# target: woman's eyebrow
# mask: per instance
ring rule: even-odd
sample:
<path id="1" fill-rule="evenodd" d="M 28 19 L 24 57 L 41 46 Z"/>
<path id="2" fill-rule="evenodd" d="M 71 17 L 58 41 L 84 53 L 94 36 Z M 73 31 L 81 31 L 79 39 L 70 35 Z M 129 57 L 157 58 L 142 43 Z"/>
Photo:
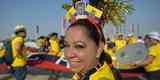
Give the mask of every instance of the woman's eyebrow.
<path id="1" fill-rule="evenodd" d="M 74 44 L 78 44 L 78 43 L 83 45 L 86 46 L 87 44 L 83 41 L 76 41 L 72 43 Z"/>
<path id="2" fill-rule="evenodd" d="M 79 41 L 72 42 L 75 44 L 78 43 L 83 43 L 84 45 L 84 41 L 79 40 Z"/>
<path id="3" fill-rule="evenodd" d="M 80 40 L 78 41 L 71 42 L 73 44 L 77 44 L 78 43 L 82 44 L 86 46 L 86 43 L 84 41 Z M 64 43 L 68 44 L 70 42 L 68 41 L 64 39 Z"/>

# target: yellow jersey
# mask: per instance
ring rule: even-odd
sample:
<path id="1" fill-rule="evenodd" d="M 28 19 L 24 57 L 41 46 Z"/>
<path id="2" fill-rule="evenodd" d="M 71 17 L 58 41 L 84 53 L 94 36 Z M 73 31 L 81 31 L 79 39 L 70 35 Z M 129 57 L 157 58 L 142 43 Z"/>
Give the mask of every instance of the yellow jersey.
<path id="1" fill-rule="evenodd" d="M 114 76 L 109 66 L 105 63 L 104 64 L 104 65 L 97 69 L 97 71 L 89 76 L 89 80 L 115 80 Z M 78 78 L 77 75 L 76 75 L 72 77 L 74 78 L 71 80 L 80 80 L 79 76 Z"/>
<path id="2" fill-rule="evenodd" d="M 13 59 L 14 59 L 12 64 L 10 65 L 13 67 L 22 67 L 26 65 L 25 55 L 24 57 L 23 55 L 23 51 L 22 49 L 22 53 L 18 53 L 16 48 L 19 47 L 21 46 L 19 45 L 23 45 L 24 41 L 24 39 L 22 37 L 18 36 L 14 38 L 13 38 L 11 42 L 12 50 Z"/>
<path id="3" fill-rule="evenodd" d="M 112 48 L 108 49 L 109 48 L 104 48 L 104 51 L 110 55 L 111 57 L 114 53 Z"/>
<path id="4" fill-rule="evenodd" d="M 149 55 L 154 56 L 154 60 L 149 64 L 145 66 L 146 71 L 148 72 L 160 70 L 160 43 L 158 43 L 158 44 L 150 47 L 149 50 Z"/>
<path id="5" fill-rule="evenodd" d="M 130 37 L 127 38 L 127 43 L 130 44 L 135 44 L 137 41 L 136 37 L 134 36 Z"/>
<path id="6" fill-rule="evenodd" d="M 58 40 L 54 39 L 56 40 L 51 39 L 49 40 L 50 44 L 50 53 L 54 56 L 61 56 L 58 54 L 62 54 L 60 52 L 60 48 Z"/>
<path id="7" fill-rule="evenodd" d="M 5 55 L 5 51 L 6 52 L 4 48 L 1 48 L 0 51 L 0 58 L 1 58 Z"/>
<path id="8" fill-rule="evenodd" d="M 126 46 L 126 40 L 116 40 L 114 41 L 116 46 L 116 50 L 118 50 Z"/>

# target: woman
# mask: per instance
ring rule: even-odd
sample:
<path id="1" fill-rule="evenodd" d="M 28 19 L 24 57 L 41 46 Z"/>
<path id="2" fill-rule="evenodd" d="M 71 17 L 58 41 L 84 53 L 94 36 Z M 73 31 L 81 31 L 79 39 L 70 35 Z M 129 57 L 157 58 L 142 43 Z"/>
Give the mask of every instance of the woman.
<path id="1" fill-rule="evenodd" d="M 101 29 L 98 25 L 94 24 L 94 22 L 87 18 L 83 18 L 85 19 L 79 19 L 74 22 L 70 25 L 66 31 L 64 42 L 64 54 L 67 60 L 69 61 L 71 70 L 75 73 L 75 74 L 72 79 L 73 80 L 115 80 L 115 79 L 110 68 L 106 63 L 105 60 L 104 60 L 100 57 L 102 52 L 103 52 L 103 48 L 104 42 L 103 44 L 102 40 L 104 37 Z"/>

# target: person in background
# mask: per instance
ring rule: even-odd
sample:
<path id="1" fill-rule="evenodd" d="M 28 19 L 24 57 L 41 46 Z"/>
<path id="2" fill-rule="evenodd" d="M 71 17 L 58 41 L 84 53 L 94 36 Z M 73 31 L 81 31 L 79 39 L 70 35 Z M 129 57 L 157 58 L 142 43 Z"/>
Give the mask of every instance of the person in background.
<path id="1" fill-rule="evenodd" d="M 127 43 L 124 37 L 123 33 L 117 33 L 117 38 L 112 42 L 114 42 L 116 47 L 116 51 L 126 46 Z"/>
<path id="2" fill-rule="evenodd" d="M 49 52 L 49 45 L 50 47 L 49 37 L 45 37 L 44 42 L 44 52 L 47 53 Z"/>
<path id="3" fill-rule="evenodd" d="M 151 39 L 147 33 L 146 36 L 145 34 L 143 41 L 144 39 L 144 43 L 147 49 L 148 48 L 151 46 Z"/>
<path id="4" fill-rule="evenodd" d="M 142 37 L 143 36 L 138 36 L 137 41 L 137 43 L 144 43 L 144 41 Z"/>
<path id="5" fill-rule="evenodd" d="M 4 63 L 3 57 L 5 56 L 5 51 L 6 53 L 3 42 L 0 42 L 0 64 Z"/>
<path id="6" fill-rule="evenodd" d="M 26 36 L 26 30 L 24 26 L 22 25 L 17 25 L 15 29 L 15 35 L 11 40 L 12 54 L 13 60 L 10 66 L 11 68 L 11 72 L 16 79 L 17 80 L 25 80 L 26 74 L 26 60 L 23 50 L 24 46 L 23 48 L 24 44 L 24 43 Z"/>
<path id="7" fill-rule="evenodd" d="M 146 75 L 148 79 L 149 80 L 160 80 L 160 34 L 157 32 L 152 32 L 148 34 L 148 38 L 149 37 L 151 42 L 150 43 L 151 47 L 150 45 L 148 52 L 148 55 L 144 62 L 142 63 L 137 62 L 135 65 L 140 66 L 144 66 L 145 69 L 147 73 L 146 74 L 148 75 Z"/>
<path id="8" fill-rule="evenodd" d="M 50 34 L 49 33 L 49 38 L 50 48 L 49 52 L 54 56 L 60 57 L 62 54 L 60 48 L 59 39 L 58 38 L 58 34 L 54 32 Z"/>
<path id="9" fill-rule="evenodd" d="M 60 46 L 60 49 L 63 49 L 64 47 L 64 36 L 62 35 L 61 34 L 59 42 Z"/>
<path id="10" fill-rule="evenodd" d="M 38 52 L 45 52 L 45 48 L 46 40 L 45 36 L 39 36 L 36 41 L 36 43 L 38 47 Z"/>
<path id="11" fill-rule="evenodd" d="M 127 42 L 127 44 L 133 44 L 137 43 L 137 39 L 135 35 L 133 33 L 129 33 L 127 36 L 126 40 Z"/>
<path id="12" fill-rule="evenodd" d="M 73 80 L 115 80 L 115 78 L 109 66 L 107 65 L 106 60 L 103 60 L 102 55 L 101 57 L 104 47 L 104 42 L 102 42 L 102 34 L 103 34 L 101 28 L 95 24 L 87 18 L 83 18 L 85 19 L 79 19 L 77 20 L 69 26 L 67 30 L 66 30 L 64 42 L 64 54 L 67 60 L 69 61 L 71 70 L 73 71 L 74 75 L 72 79 Z"/>

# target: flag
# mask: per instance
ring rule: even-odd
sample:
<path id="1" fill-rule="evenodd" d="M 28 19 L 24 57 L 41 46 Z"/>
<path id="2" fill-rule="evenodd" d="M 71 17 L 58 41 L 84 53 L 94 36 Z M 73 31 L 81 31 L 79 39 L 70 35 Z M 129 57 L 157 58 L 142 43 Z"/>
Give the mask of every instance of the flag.
<path id="1" fill-rule="evenodd" d="M 100 10 L 88 4 L 85 9 L 85 11 L 86 11 L 93 16 L 95 16 L 99 18 L 101 17 L 103 12 Z"/>
<path id="2" fill-rule="evenodd" d="M 72 8 L 72 6 L 66 3 L 64 3 L 62 7 L 67 11 L 71 10 L 69 9 Z"/>
<path id="3" fill-rule="evenodd" d="M 68 20 L 69 20 L 73 14 L 74 15 L 76 12 L 76 11 L 73 6 L 72 9 L 71 7 L 67 13 L 66 12 L 65 19 Z"/>

